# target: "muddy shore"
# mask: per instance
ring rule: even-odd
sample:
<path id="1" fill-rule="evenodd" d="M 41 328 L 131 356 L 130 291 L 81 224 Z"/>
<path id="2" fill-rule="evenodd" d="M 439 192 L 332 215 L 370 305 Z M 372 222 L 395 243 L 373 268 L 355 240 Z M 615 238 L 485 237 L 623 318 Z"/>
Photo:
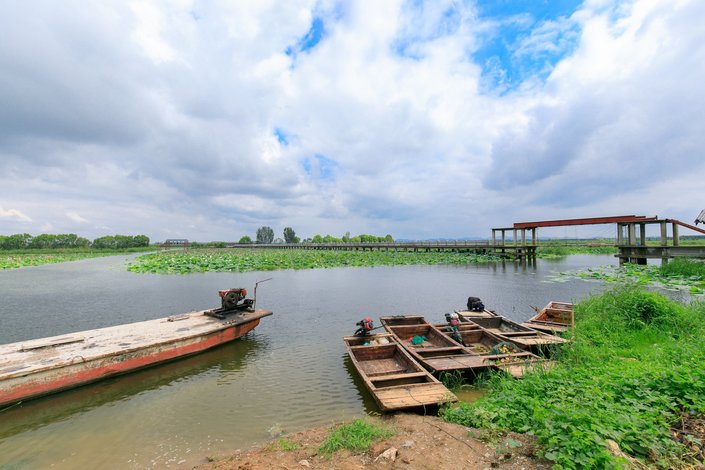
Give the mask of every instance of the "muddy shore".
<path id="1" fill-rule="evenodd" d="M 343 450 L 330 457 L 318 454 L 318 448 L 328 435 L 333 426 L 314 428 L 285 436 L 285 440 L 295 450 L 282 450 L 276 441 L 247 450 L 238 450 L 234 454 L 197 467 L 201 470 L 216 470 L 239 469 L 243 470 L 288 469 L 341 469 L 345 470 L 360 469 L 456 469 L 481 470 L 494 468 L 501 469 L 551 469 L 551 462 L 535 457 L 535 440 L 530 436 L 511 433 L 488 441 L 479 431 L 443 421 L 436 417 L 401 413 L 388 416 L 368 418 L 372 421 L 393 429 L 395 433 L 391 438 L 374 442 L 368 452 L 354 453 Z"/>

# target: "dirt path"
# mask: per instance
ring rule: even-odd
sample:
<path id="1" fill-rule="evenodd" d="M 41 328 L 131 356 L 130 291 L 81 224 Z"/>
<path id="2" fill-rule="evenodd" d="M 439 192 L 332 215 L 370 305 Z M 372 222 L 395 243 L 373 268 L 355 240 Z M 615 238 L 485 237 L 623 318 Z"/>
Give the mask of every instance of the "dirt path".
<path id="1" fill-rule="evenodd" d="M 290 451 L 280 450 L 274 443 L 247 451 L 204 465 L 198 468 L 213 470 L 238 469 L 245 470 L 284 469 L 404 469 L 455 470 L 460 468 L 469 470 L 500 469 L 551 469 L 550 462 L 538 459 L 533 455 L 535 446 L 531 436 L 512 434 L 499 438 L 495 444 L 488 444 L 477 439 L 478 432 L 461 426 L 445 422 L 436 417 L 407 414 L 397 414 L 388 417 L 369 418 L 394 429 L 397 433 L 387 440 L 375 442 L 368 452 L 356 454 L 341 450 L 330 458 L 317 454 L 317 450 L 330 431 L 330 427 L 315 428 L 286 436 L 286 442 L 298 444 L 298 449 Z M 381 455 L 385 452 L 395 458 L 387 458 Z"/>

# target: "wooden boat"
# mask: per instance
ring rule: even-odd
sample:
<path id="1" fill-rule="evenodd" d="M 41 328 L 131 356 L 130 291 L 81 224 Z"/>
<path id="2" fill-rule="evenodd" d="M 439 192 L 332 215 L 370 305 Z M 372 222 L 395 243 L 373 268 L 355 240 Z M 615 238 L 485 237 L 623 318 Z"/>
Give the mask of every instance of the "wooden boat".
<path id="1" fill-rule="evenodd" d="M 433 405 L 458 399 L 440 382 L 421 366 L 396 342 L 391 334 L 378 334 L 363 337 L 357 336 L 348 336 L 343 338 L 350 359 L 381 410 L 388 411 Z"/>
<path id="2" fill-rule="evenodd" d="M 272 315 L 271 311 L 249 309 L 252 303 L 238 305 L 238 310 L 224 313 L 225 308 L 194 312 L 164 318 L 85 331 L 64 335 L 0 345 L 0 406 L 10 404 L 72 388 L 167 361 L 198 353 L 241 337 L 258 325 L 261 318 Z M 224 305 L 233 299 L 231 289 L 229 300 L 223 299 Z"/>
<path id="3" fill-rule="evenodd" d="M 405 316 L 392 316 L 380 317 L 381 324 L 410 355 L 424 367 L 435 374 L 440 372 L 458 370 L 464 371 L 486 367 L 484 358 L 470 352 L 460 344 L 444 334 L 435 327 L 427 322 L 422 316 L 412 315 Z M 412 341 L 414 337 L 425 338 L 420 344 L 416 344 Z"/>
<path id="4" fill-rule="evenodd" d="M 547 345 L 564 343 L 568 340 L 559 337 L 540 332 L 512 321 L 504 317 L 499 316 L 491 318 L 468 318 L 461 315 L 461 321 L 469 322 L 477 325 L 504 340 L 514 343 L 522 349 L 529 350 L 535 350 Z"/>
<path id="5" fill-rule="evenodd" d="M 516 378 L 520 378 L 524 372 L 533 368 L 538 364 L 546 361 L 530 352 L 522 350 L 514 344 L 489 332 L 478 325 L 471 323 L 461 323 L 458 327 L 464 347 L 473 354 L 478 354 L 485 359 L 484 364 L 485 368 L 495 368 L 503 370 Z M 452 339 L 452 330 L 448 324 L 439 324 L 435 327 Z"/>
<path id="6" fill-rule="evenodd" d="M 485 309 L 481 311 L 459 310 L 455 311 L 459 316 L 461 315 L 467 318 L 475 317 L 490 318 L 498 316 L 495 312 L 487 309 Z"/>
<path id="7" fill-rule="evenodd" d="M 523 324 L 526 326 L 541 331 L 552 334 L 561 333 L 566 331 L 572 327 L 574 316 L 573 303 L 557 302 L 553 301 L 548 304 L 533 317 Z"/>

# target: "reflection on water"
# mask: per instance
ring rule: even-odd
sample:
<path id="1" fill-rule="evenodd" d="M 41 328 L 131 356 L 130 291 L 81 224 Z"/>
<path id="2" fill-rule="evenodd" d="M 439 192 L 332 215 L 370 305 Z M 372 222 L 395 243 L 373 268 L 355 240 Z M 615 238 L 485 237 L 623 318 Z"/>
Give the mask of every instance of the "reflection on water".
<path id="1" fill-rule="evenodd" d="M 443 313 L 464 307 L 468 295 L 481 297 L 487 306 L 520 321 L 534 315 L 530 305 L 542 306 L 551 300 L 576 300 L 601 286 L 576 280 L 563 283 L 546 282 L 551 273 L 616 262 L 613 257 L 574 256 L 558 262 L 525 265 L 510 263 L 462 266 L 419 266 L 333 269 L 263 273 L 211 273 L 180 276 L 138 275 L 123 271 L 125 257 L 105 258 L 0 272 L 0 344 L 153 318 L 218 305 L 217 290 L 229 287 L 251 287 L 258 278 L 275 277 L 259 289 L 259 305 L 275 312 L 244 338 L 204 354 L 24 404 L 0 413 L 0 468 L 111 468 L 190 467 L 212 457 L 271 438 L 267 430 L 278 427 L 288 432 L 341 420 L 378 409 L 346 357 L 341 337 L 354 331 L 356 322 L 362 317 L 421 312 L 432 321 L 443 321 Z"/>

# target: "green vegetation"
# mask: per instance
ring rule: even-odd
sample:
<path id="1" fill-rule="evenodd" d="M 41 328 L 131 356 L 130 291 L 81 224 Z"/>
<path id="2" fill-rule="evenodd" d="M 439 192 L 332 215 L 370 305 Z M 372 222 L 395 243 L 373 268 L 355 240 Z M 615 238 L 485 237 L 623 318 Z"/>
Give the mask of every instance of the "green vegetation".
<path id="1" fill-rule="evenodd" d="M 8 250 L 0 251 L 0 269 L 8 269 L 65 262 L 97 257 L 110 256 L 134 252 L 146 251 L 152 249 L 148 247 L 142 248 L 135 248 L 119 251 L 107 250 L 74 249 L 52 250 L 47 249 L 43 250 Z"/>
<path id="2" fill-rule="evenodd" d="M 274 239 L 274 232 L 272 228 L 267 226 L 263 226 L 258 229 L 256 235 L 256 243 L 261 244 L 271 244 Z"/>
<path id="3" fill-rule="evenodd" d="M 652 467 L 663 468 L 684 467 L 703 460 L 701 436 L 683 434 L 683 420 L 701 418 L 705 412 L 705 303 L 697 302 L 685 306 L 642 288 L 620 286 L 601 295 L 590 298 L 576 306 L 575 341 L 561 350 L 554 368 L 527 374 L 520 382 L 497 374 L 487 380 L 488 394 L 478 401 L 444 409 L 442 414 L 445 419 L 468 426 L 484 428 L 488 434 L 508 431 L 527 432 L 536 436 L 541 446 L 540 455 L 556 463 L 558 468 L 618 468 L 626 462 L 608 449 L 608 440 L 614 441 L 624 453 Z"/>
<path id="4" fill-rule="evenodd" d="M 281 450 L 286 452 L 290 452 L 298 450 L 301 446 L 297 443 L 286 438 L 280 438 L 273 445 L 274 449 Z"/>
<path id="5" fill-rule="evenodd" d="M 106 236 L 98 238 L 91 242 L 87 238 L 80 237 L 75 234 L 42 234 L 35 236 L 25 233 L 6 236 L 0 234 L 0 250 L 36 250 L 59 249 L 85 249 L 89 248 L 100 249 L 120 250 L 129 248 L 148 247 L 150 242 L 149 238 L 144 235 L 128 236 L 130 235 L 122 235 Z"/>
<path id="6" fill-rule="evenodd" d="M 560 258 L 570 255 L 579 254 L 617 254 L 617 249 L 613 246 L 604 246 L 600 245 L 590 246 L 558 246 L 553 244 L 541 243 L 537 248 L 537 258 L 549 259 Z"/>
<path id="7" fill-rule="evenodd" d="M 282 269 L 311 269 L 316 268 L 407 265 L 461 264 L 491 262 L 500 259 L 493 256 L 452 252 L 425 252 L 365 251 L 303 250 L 281 250 L 232 249 L 228 250 L 200 250 L 163 252 L 141 256 L 127 267 L 129 271 L 142 273 L 181 274 L 197 272 L 235 272 L 262 271 Z"/>
<path id="8" fill-rule="evenodd" d="M 678 258 L 670 261 L 666 264 L 663 264 L 660 269 L 660 274 L 667 277 L 689 277 L 696 276 L 705 279 L 705 262 L 699 260 L 682 258 Z"/>
<path id="9" fill-rule="evenodd" d="M 589 268 L 573 272 L 562 272 L 550 278 L 554 281 L 563 282 L 572 279 L 594 280 L 610 283 L 626 283 L 641 285 L 653 285 L 669 290 L 686 290 L 695 296 L 705 295 L 705 264 L 699 260 L 681 259 L 675 259 L 662 266 L 627 264 L 620 266 L 604 266 L 596 268 Z"/>
<path id="10" fill-rule="evenodd" d="M 368 450 L 373 441 L 377 439 L 385 439 L 395 435 L 394 431 L 385 427 L 373 424 L 363 419 L 358 419 L 350 423 L 342 425 L 334 429 L 319 448 L 319 452 L 326 455 L 331 455 L 341 449 L 347 449 L 356 452 L 364 451 Z"/>

